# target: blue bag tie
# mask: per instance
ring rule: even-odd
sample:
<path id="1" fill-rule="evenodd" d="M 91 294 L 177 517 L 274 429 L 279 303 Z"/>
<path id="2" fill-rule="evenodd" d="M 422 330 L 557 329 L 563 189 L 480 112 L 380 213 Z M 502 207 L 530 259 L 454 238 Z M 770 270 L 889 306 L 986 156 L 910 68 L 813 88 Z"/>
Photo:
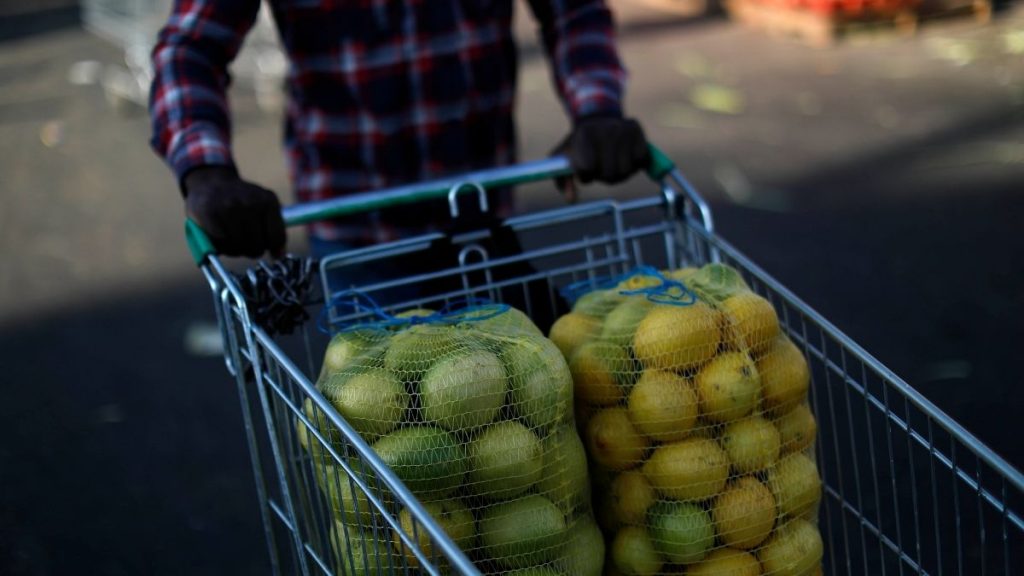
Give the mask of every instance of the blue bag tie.
<path id="1" fill-rule="evenodd" d="M 643 295 L 650 301 L 655 303 L 682 306 L 690 306 L 698 301 L 698 295 L 682 281 L 669 278 L 652 266 L 642 265 L 624 274 L 613 276 L 608 276 L 585 280 L 570 284 L 561 290 L 562 295 L 573 304 L 582 296 L 593 291 L 611 289 L 623 282 L 637 276 L 644 276 L 653 277 L 659 280 L 658 284 L 652 286 L 629 290 L 620 290 L 619 294 L 628 296 Z"/>
<path id="2" fill-rule="evenodd" d="M 381 330 L 406 327 L 423 324 L 450 325 L 466 322 L 477 322 L 489 319 L 504 313 L 511 308 L 508 304 L 496 303 L 484 298 L 468 297 L 450 302 L 440 309 L 429 314 L 400 317 L 389 313 L 368 294 L 360 290 L 352 289 L 338 293 L 331 298 L 331 305 L 340 309 L 347 309 L 352 312 L 369 313 L 375 319 L 368 321 L 352 322 L 332 331 L 326 320 L 328 306 L 323 308 L 318 319 L 318 329 L 327 334 L 367 330 Z"/>

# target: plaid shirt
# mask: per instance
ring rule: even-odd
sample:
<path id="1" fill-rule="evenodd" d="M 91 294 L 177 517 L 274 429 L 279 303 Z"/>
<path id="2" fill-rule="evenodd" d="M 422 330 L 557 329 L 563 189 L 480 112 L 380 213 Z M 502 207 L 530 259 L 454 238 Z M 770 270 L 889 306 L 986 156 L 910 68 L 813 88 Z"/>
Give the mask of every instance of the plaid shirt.
<path id="1" fill-rule="evenodd" d="M 511 30 L 513 0 L 268 0 L 291 65 L 286 81 L 289 100 L 286 114 L 285 145 L 297 200 L 312 201 L 510 163 L 515 157 L 514 107 L 516 71 L 516 51 Z M 153 129 L 152 146 L 169 164 L 180 180 L 192 168 L 207 165 L 233 165 L 226 88 L 229 82 L 227 69 L 256 18 L 260 0 L 175 0 L 173 11 L 153 50 L 154 78 L 150 100 Z M 530 0 L 564 105 L 572 119 L 594 114 L 619 114 L 625 74 L 614 48 L 612 15 L 602 0 Z M 316 224 L 311 232 L 320 238 L 360 243 L 385 240 L 424 229 L 424 223 L 437 222 L 447 216 L 446 202 L 440 201 L 414 210 L 394 210 L 359 218 Z M 508 211 L 510 193 L 498 205 Z"/>

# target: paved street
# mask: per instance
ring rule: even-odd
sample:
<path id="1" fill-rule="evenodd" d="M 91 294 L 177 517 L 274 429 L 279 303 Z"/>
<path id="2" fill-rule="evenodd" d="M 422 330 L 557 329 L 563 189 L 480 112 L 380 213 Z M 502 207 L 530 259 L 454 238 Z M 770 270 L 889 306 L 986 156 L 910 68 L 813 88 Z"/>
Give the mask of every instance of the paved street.
<path id="1" fill-rule="evenodd" d="M 632 76 L 627 108 L 712 202 L 720 233 L 1019 468 L 1024 465 L 1024 446 L 1012 429 L 1022 409 L 1019 349 L 1024 340 L 1024 86 L 1024 9 L 1013 5 L 986 28 L 967 21 L 930 22 L 913 38 L 886 36 L 854 39 L 835 48 L 812 49 L 712 18 L 686 20 L 621 0 L 621 47 Z M 236 391 L 219 358 L 198 355 L 186 335 L 214 318 L 207 286 L 191 264 L 181 235 L 182 205 L 170 173 L 147 148 L 148 120 L 141 108 L 111 108 L 99 83 L 123 57 L 117 46 L 73 27 L 0 43 L 0 192 L 7 201 L 0 208 L 0 387 L 0 572 L 20 574 L 263 574 L 268 570 Z M 277 114 L 261 109 L 243 78 L 233 92 L 236 155 L 243 174 L 288 196 Z M 522 157 L 542 157 L 569 127 L 551 91 L 549 73 L 524 23 L 519 114 Z M 548 186 L 521 190 L 520 209 L 529 211 L 556 206 L 560 197 Z M 639 178 L 620 188 L 588 188 L 585 198 L 634 197 L 651 191 Z M 83 61 L 98 62 L 97 78 L 79 65 Z M 304 249 L 298 231 L 291 246 Z"/>

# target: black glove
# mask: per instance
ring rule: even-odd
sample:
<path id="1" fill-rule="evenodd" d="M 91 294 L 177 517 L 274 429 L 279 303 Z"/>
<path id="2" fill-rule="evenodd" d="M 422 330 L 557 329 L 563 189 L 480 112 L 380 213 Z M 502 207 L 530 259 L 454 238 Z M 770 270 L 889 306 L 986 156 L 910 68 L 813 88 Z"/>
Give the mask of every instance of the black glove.
<path id="1" fill-rule="evenodd" d="M 636 120 L 618 117 L 597 116 L 581 119 L 566 139 L 555 149 L 555 153 L 566 154 L 576 177 L 583 183 L 597 181 L 613 184 L 623 181 L 639 170 L 647 168 L 650 161 L 650 154 L 642 128 Z M 571 180 L 563 179 L 558 183 L 570 200 L 575 201 L 575 188 Z"/>
<path id="2" fill-rule="evenodd" d="M 285 228 L 278 199 L 272 191 L 242 180 L 232 168 L 219 166 L 195 168 L 185 176 L 183 183 L 187 215 L 196 221 L 209 237 L 218 253 L 229 256 L 244 256 L 256 258 L 268 251 L 275 256 L 282 254 L 286 240 Z"/>

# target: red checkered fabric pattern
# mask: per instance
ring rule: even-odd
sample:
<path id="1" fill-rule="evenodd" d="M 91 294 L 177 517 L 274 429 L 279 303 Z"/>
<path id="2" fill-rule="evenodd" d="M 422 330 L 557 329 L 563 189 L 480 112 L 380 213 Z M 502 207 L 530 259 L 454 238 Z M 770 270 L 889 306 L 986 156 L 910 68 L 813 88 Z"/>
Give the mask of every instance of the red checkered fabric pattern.
<path id="1" fill-rule="evenodd" d="M 268 0 L 289 60 L 284 143 L 297 200 L 314 201 L 510 163 L 515 159 L 514 114 L 517 58 L 512 31 L 513 0 Z M 228 68 L 257 17 L 259 0 L 177 0 L 152 53 L 154 76 L 150 100 L 153 133 L 152 145 L 181 179 L 192 168 L 208 165 L 234 165 L 230 141 L 231 127 L 226 92 L 229 82 Z M 625 73 L 614 47 L 612 14 L 602 0 L 531 0 L 558 93 L 571 119 L 620 113 Z M 409 210 L 394 210 L 314 225 L 313 233 L 319 238 L 361 243 L 385 240 L 422 230 L 448 213 L 444 202 Z M 499 211 L 511 210 L 507 190 L 498 201 Z"/>

